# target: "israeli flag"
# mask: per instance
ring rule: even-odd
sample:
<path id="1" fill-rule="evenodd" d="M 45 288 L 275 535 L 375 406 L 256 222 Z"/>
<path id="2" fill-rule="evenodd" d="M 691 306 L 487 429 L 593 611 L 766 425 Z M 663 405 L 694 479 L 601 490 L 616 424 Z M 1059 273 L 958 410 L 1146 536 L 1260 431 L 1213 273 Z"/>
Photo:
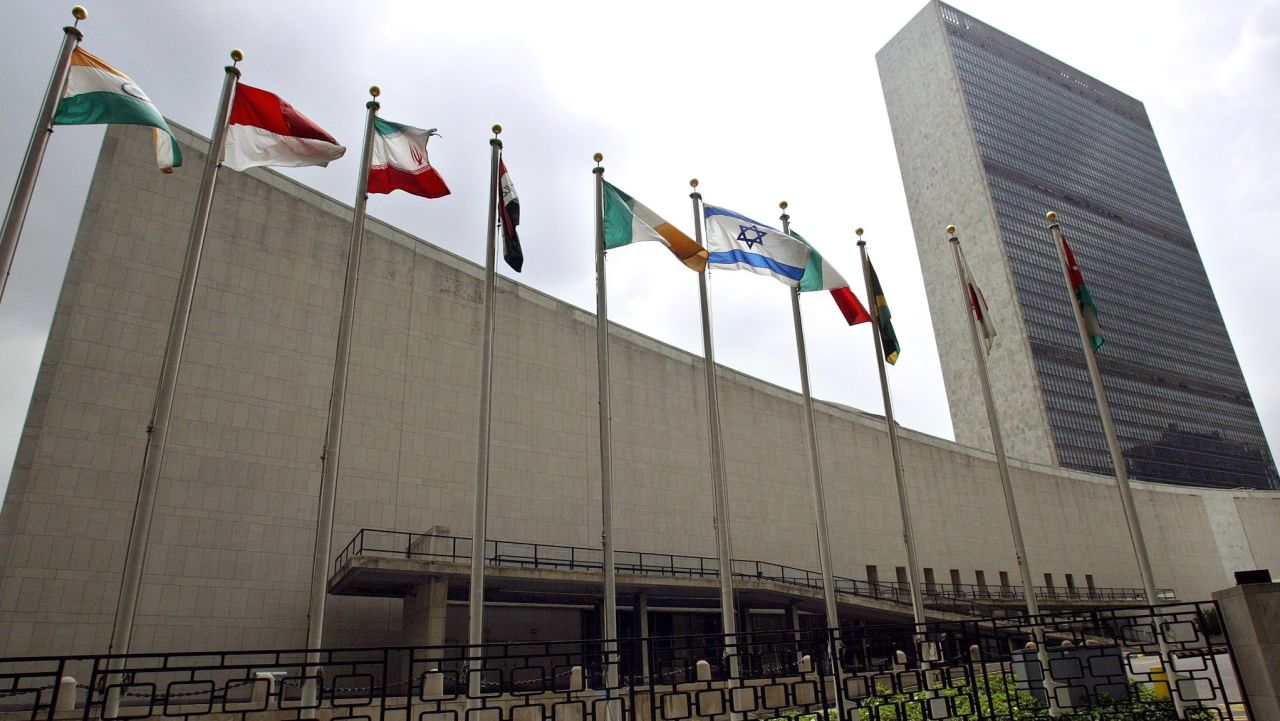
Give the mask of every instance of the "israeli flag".
<path id="1" fill-rule="evenodd" d="M 741 269 L 762 275 L 770 276 L 791 287 L 798 286 L 805 271 L 809 253 L 808 246 L 774 228 L 734 212 L 715 206 L 703 205 L 707 231 L 708 267 L 736 270 Z"/>

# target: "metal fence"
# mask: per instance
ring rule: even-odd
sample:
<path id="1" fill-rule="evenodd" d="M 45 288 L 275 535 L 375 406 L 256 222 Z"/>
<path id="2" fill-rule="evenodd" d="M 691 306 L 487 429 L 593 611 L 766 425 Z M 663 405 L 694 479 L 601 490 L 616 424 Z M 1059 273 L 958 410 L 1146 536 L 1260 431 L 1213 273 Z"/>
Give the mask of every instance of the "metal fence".
<path id="1" fill-rule="evenodd" d="M 930 719 L 1038 719 L 1051 717 L 1090 719 L 1249 719 L 1248 707 L 1215 602 L 954 622 L 742 634 L 454 646 L 323 650 L 310 666 L 302 650 L 0 659 L 0 712 L 10 720 L 183 718 L 223 714 L 220 718 L 296 720 L 311 717 L 400 721 L 733 721 L 829 717 L 830 721 Z M 302 686 L 316 684 L 319 702 L 304 707 Z"/>
<path id="2" fill-rule="evenodd" d="M 361 556 L 399 557 L 458 562 L 469 562 L 472 550 L 471 538 L 362 528 L 335 558 L 335 570 L 349 559 Z M 601 571 L 603 567 L 602 549 L 549 544 L 488 540 L 484 558 L 491 565 L 589 571 Z M 1020 601 L 1023 597 L 1023 588 L 1019 586 L 937 583 L 923 589 L 926 603 L 931 608 L 975 615 L 993 615 L 992 601 Z M 719 573 L 719 560 L 712 557 L 619 550 L 615 552 L 615 567 L 619 573 L 676 577 L 716 577 Z M 817 590 L 822 588 L 821 573 L 764 561 L 734 560 L 731 567 L 736 578 L 771 581 Z M 1046 600 L 1145 602 L 1144 589 L 1102 587 L 1088 588 L 1036 586 L 1036 598 Z M 909 583 L 875 582 L 839 577 L 834 577 L 837 592 L 909 604 L 911 597 Z M 1175 600 L 1172 589 L 1159 589 L 1158 594 L 1162 602 Z"/>

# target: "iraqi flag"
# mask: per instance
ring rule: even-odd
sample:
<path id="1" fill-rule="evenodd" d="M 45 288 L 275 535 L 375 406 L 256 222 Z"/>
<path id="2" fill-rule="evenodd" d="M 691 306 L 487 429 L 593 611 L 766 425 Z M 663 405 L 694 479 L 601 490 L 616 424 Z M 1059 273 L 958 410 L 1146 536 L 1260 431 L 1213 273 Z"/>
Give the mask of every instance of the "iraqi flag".
<path id="1" fill-rule="evenodd" d="M 800 280 L 799 291 L 804 292 L 828 290 L 849 326 L 872 321 L 871 316 L 852 291 L 847 282 L 829 262 L 798 233 L 791 231 L 790 235 L 808 246 L 810 250 L 804 273 Z"/>
<path id="2" fill-rule="evenodd" d="M 498 211 L 502 228 L 503 240 L 503 257 L 510 267 L 517 272 L 521 271 L 524 258 L 517 231 L 517 227 L 520 221 L 520 206 L 518 196 L 504 162 L 500 160 L 500 172 L 499 181 L 500 195 Z"/>
<path id="3" fill-rule="evenodd" d="M 324 130 L 273 93 L 239 83 L 236 88 L 228 125 L 223 153 L 223 165 L 241 171 L 258 166 L 295 167 L 323 166 L 343 156 L 346 149 Z"/>
<path id="4" fill-rule="evenodd" d="M 371 162 L 368 178 L 368 193 L 388 193 L 399 190 L 427 198 L 438 198 L 451 194 L 449 189 L 440 175 L 428 160 L 427 145 L 430 137 L 437 134 L 435 129 L 425 130 L 410 126 L 398 124 L 375 117 Z"/>

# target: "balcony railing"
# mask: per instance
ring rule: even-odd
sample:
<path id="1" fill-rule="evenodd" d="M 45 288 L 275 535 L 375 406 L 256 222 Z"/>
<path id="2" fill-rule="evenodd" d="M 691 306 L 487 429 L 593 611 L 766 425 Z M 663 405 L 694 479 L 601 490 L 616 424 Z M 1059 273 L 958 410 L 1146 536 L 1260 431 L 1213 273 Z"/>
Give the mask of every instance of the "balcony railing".
<path id="1" fill-rule="evenodd" d="M 468 537 L 423 534 L 373 529 L 360 529 L 335 560 L 335 570 L 348 559 L 357 556 L 399 557 L 467 563 L 471 559 L 472 543 Z M 488 565 L 565 570 L 602 571 L 604 553 L 598 548 L 493 540 L 488 540 L 484 556 Z M 931 584 L 924 589 L 925 605 L 930 608 L 980 616 L 991 616 L 998 603 L 1023 599 L 1023 588 L 1014 586 L 985 586 L 974 584 Z M 719 561 L 713 557 L 620 550 L 615 552 L 615 567 L 618 573 L 685 578 L 719 577 Z M 822 590 L 822 578 L 819 572 L 763 561 L 734 559 L 731 570 L 736 578 L 770 581 L 813 590 Z M 1037 598 L 1044 600 L 1117 601 L 1145 601 L 1142 588 L 1075 588 L 1039 586 L 1034 588 Z M 834 580 L 837 593 L 909 604 L 911 600 L 909 584 L 893 582 L 873 582 L 836 576 Z M 1171 589 L 1158 591 L 1160 602 L 1172 601 L 1176 597 Z"/>

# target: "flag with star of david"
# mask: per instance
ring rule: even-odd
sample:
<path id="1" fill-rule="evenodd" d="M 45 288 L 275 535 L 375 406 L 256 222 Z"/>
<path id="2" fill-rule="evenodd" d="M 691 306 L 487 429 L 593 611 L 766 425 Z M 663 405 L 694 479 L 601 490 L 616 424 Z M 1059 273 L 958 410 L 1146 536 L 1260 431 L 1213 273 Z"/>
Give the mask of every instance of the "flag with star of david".
<path id="1" fill-rule="evenodd" d="M 810 251 L 807 245 L 770 226 L 717 206 L 703 205 L 707 232 L 708 267 L 747 271 L 772 277 L 791 287 L 797 287 L 805 273 Z"/>

